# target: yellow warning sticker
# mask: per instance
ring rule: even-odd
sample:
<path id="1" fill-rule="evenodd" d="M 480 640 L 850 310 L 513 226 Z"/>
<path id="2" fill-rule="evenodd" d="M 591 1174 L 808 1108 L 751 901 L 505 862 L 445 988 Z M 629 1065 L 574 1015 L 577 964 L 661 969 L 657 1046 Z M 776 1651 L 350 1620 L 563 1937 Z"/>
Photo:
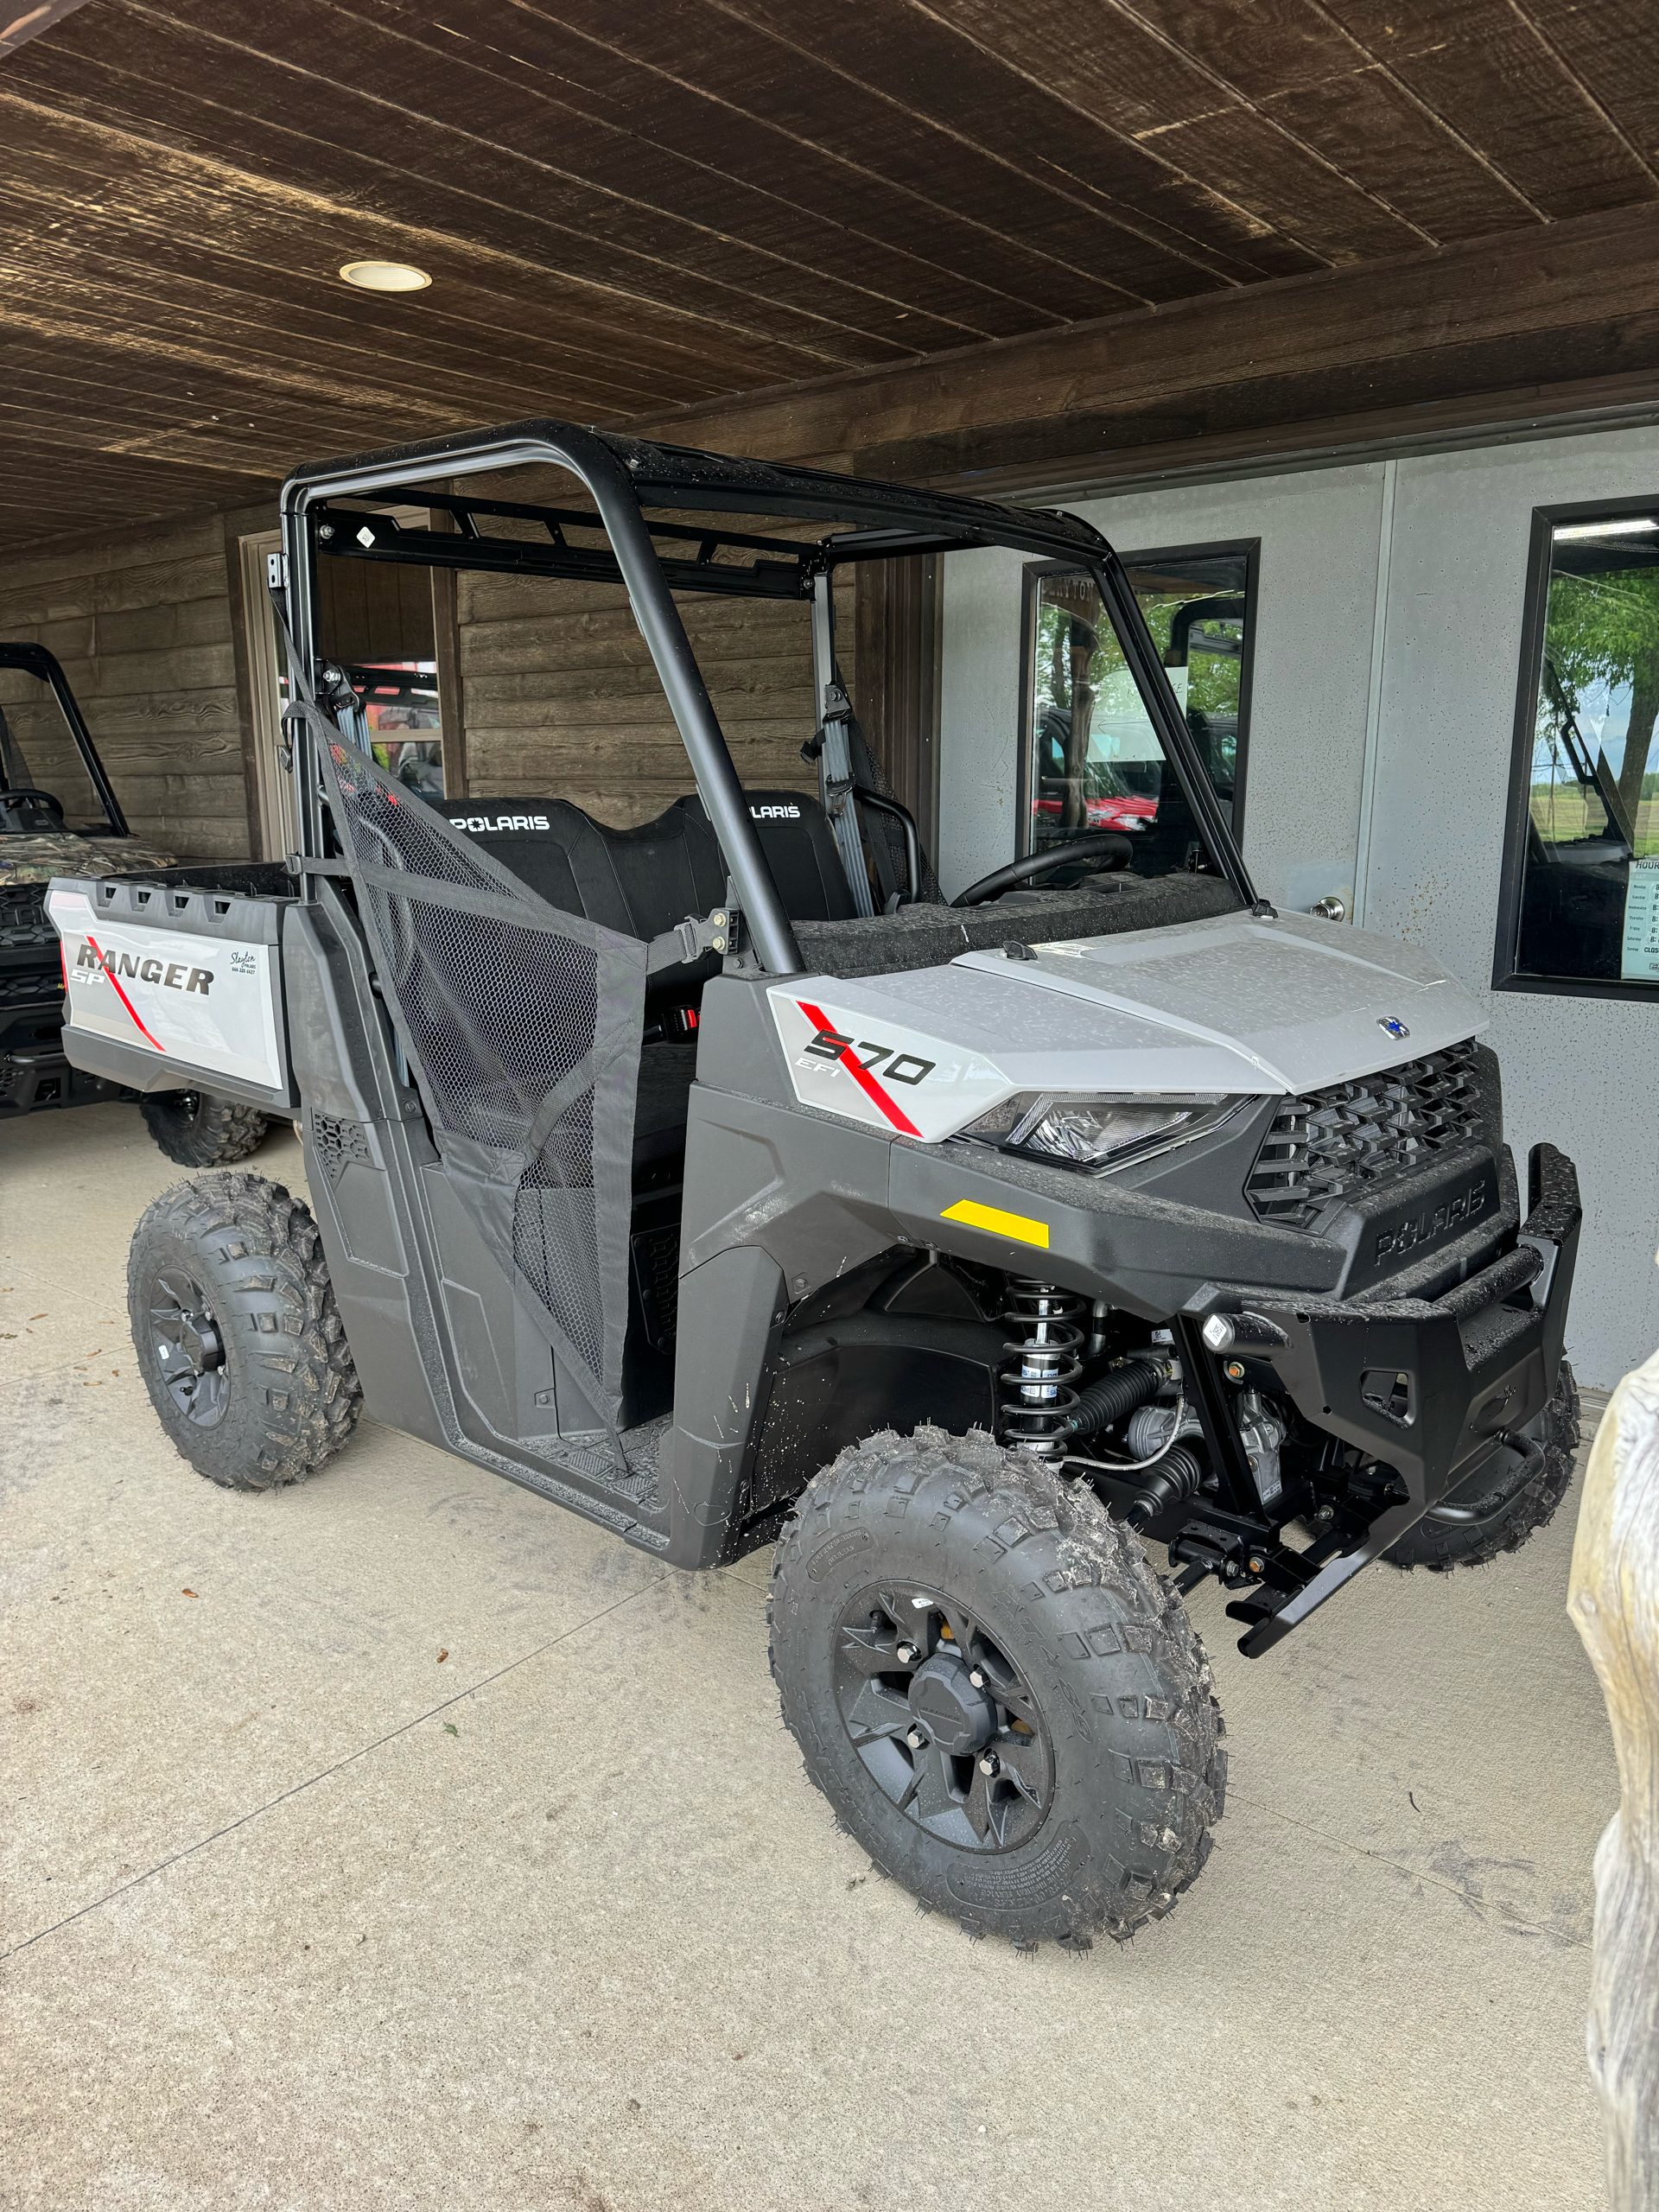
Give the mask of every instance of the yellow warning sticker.
<path id="1" fill-rule="evenodd" d="M 940 1217 L 1014 1240 L 1046 1249 L 1050 1241 L 1050 1230 L 1045 1222 L 963 1198 L 943 1211 Z"/>

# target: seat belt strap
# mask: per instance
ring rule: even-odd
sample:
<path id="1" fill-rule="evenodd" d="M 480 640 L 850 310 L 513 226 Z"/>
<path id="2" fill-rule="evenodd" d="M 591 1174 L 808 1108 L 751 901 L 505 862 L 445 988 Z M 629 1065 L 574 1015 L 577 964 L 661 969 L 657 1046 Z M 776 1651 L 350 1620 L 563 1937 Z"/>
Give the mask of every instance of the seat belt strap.
<path id="1" fill-rule="evenodd" d="M 815 694 L 819 702 L 819 728 L 809 751 L 817 753 L 821 801 L 830 826 L 856 914 L 869 917 L 874 910 L 861 839 L 849 734 L 852 706 L 840 679 L 835 652 L 833 581 L 827 570 L 815 576 L 812 593 L 811 637 Z"/>
<path id="2" fill-rule="evenodd" d="M 825 684 L 818 760 L 821 800 L 830 824 L 856 911 L 868 917 L 874 912 L 858 819 L 849 737 L 851 702 L 838 680 Z"/>

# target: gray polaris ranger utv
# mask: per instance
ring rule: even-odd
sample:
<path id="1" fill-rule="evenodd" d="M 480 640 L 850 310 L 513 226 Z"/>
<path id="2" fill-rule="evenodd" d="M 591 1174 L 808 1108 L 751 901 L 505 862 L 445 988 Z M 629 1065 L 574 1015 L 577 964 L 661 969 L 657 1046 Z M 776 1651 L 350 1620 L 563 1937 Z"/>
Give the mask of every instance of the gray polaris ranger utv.
<path id="1" fill-rule="evenodd" d="M 135 1235 L 129 1283 L 137 1350 L 157 1414 L 183 1455 L 215 1482 L 261 1490 L 310 1474 L 346 1441 L 359 1408 L 571 1508 L 688 1571 L 775 1542 L 772 1664 L 810 1776 L 878 1865 L 970 1929 L 1081 1945 L 1161 1916 L 1205 1863 L 1225 1781 L 1211 1674 L 1183 1600 L 1205 1576 L 1221 1579 L 1250 1655 L 1268 1651 L 1378 1556 L 1440 1567 L 1514 1548 L 1560 1499 L 1578 1426 L 1562 1338 L 1580 1216 L 1572 1164 L 1539 1145 L 1519 1189 L 1478 1006 L 1415 950 L 1274 908 L 1255 895 L 1116 556 L 1084 522 L 534 423 L 299 471 L 283 494 L 300 849 L 282 898 L 199 889 L 184 874 L 54 885 L 80 1064 L 119 1077 L 158 1049 L 253 1107 L 302 1113 L 312 1207 L 250 1173 L 201 1176 L 154 1204 Z M 845 563 L 989 545 L 1082 566 L 1092 575 L 1166 757 L 1154 820 L 1015 861 L 941 904 L 909 817 L 883 790 L 838 677 L 831 583 Z M 622 582 L 683 738 L 694 789 L 645 826 L 619 832 L 559 799 L 517 793 L 431 805 L 387 775 L 316 701 L 316 569 L 331 557 Z M 820 797 L 741 786 L 676 603 L 704 593 L 796 601 L 814 637 Z M 467 496 L 467 476 L 518 462 L 556 466 L 575 480 L 560 508 Z M 414 528 L 384 506 L 432 485 L 449 529 Z M 768 537 L 766 517 L 820 528 Z"/>

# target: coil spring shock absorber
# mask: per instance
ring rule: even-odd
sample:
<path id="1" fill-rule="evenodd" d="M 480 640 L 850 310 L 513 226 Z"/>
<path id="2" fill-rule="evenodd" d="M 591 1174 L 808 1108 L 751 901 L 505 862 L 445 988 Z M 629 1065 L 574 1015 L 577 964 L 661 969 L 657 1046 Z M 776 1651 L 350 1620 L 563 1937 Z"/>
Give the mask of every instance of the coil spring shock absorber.
<path id="1" fill-rule="evenodd" d="M 1074 1293 L 1030 1278 L 1015 1278 L 1010 1282 L 1009 1302 L 1001 1318 L 1024 1333 L 1004 1344 L 1009 1362 L 998 1371 L 1005 1401 L 1001 1411 L 1001 1440 L 1053 1461 L 1064 1457 L 1071 1414 L 1078 1401 L 1071 1385 L 1083 1368 L 1077 1349 L 1085 1335 L 1077 1318 L 1089 1312 L 1089 1301 Z"/>

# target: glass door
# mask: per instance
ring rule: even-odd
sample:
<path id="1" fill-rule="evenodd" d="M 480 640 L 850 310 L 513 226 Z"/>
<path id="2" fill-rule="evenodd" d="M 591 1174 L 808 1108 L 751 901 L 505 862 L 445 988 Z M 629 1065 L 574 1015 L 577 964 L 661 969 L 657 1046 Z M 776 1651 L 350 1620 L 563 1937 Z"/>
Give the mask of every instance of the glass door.
<path id="1" fill-rule="evenodd" d="M 1027 571 L 1024 851 L 1039 851 L 1093 832 L 1116 830 L 1159 851 L 1158 873 L 1172 863 L 1199 866 L 1195 851 L 1177 857 L 1161 849 L 1192 827 L 1184 801 L 1173 802 L 1160 748 L 1091 579 L 1081 570 L 1041 565 Z M 1125 556 L 1125 566 L 1202 761 L 1237 834 L 1241 817 L 1249 702 L 1249 645 L 1254 579 L 1254 546 L 1239 544 Z"/>

